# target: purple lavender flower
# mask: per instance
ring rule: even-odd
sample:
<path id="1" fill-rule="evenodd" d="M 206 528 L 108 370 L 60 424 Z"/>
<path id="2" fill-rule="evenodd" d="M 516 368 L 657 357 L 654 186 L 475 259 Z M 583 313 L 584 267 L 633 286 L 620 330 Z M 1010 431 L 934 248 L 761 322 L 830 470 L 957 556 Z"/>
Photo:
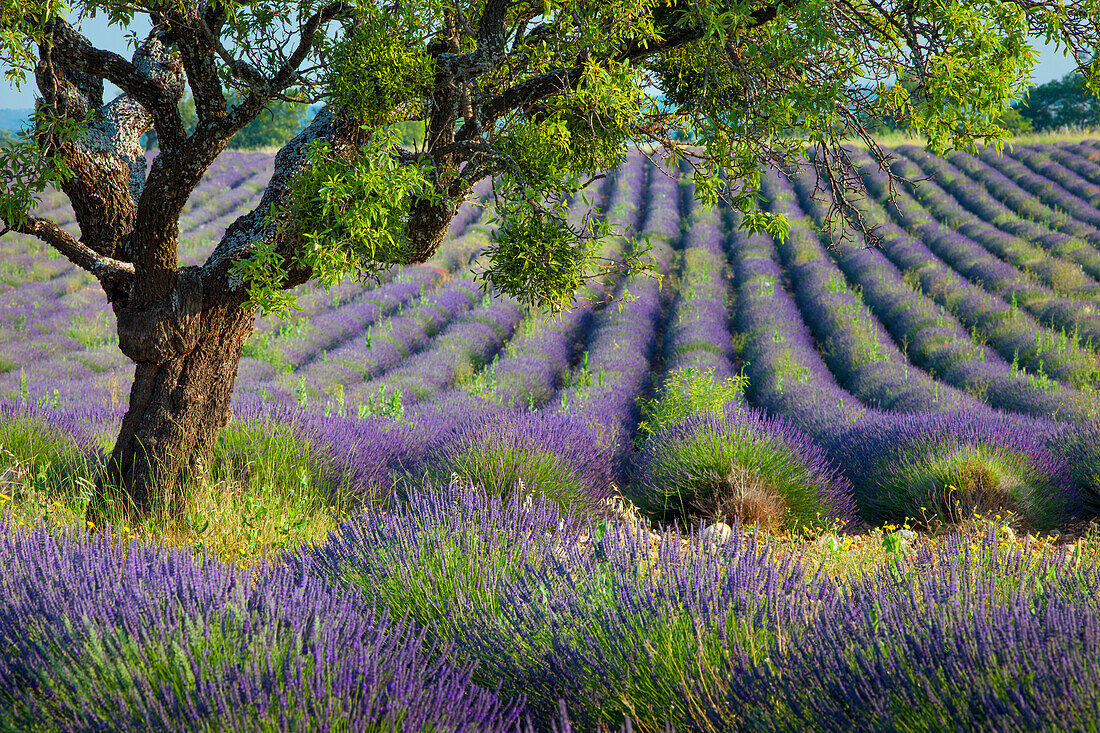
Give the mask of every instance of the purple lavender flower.
<path id="1" fill-rule="evenodd" d="M 451 652 L 445 645 L 426 650 L 426 634 L 375 611 L 374 603 L 354 588 L 336 589 L 299 567 L 274 565 L 253 578 L 208 560 L 199 565 L 189 553 L 135 541 L 118 548 L 107 533 L 91 537 L 56 536 L 41 525 L 24 534 L 1 521 L 0 550 L 7 580 L 0 605 L 0 643 L 9 652 L 0 657 L 0 692 L 8 723 L 18 728 L 47 727 L 54 730 L 163 730 L 288 728 L 323 729 L 336 724 L 352 730 L 375 730 L 394 725 L 462 731 L 515 730 L 522 712 L 521 702 L 505 702 L 496 693 L 471 683 L 472 666 L 447 662 Z"/>
<path id="2" fill-rule="evenodd" d="M 448 484 L 453 473 L 462 481 L 482 486 L 492 495 L 507 497 L 514 492 L 544 496 L 565 508 L 596 511 L 602 501 L 611 495 L 614 466 L 611 451 L 597 442 L 584 422 L 576 418 L 547 412 L 530 413 L 509 411 L 491 413 L 465 420 L 452 418 L 452 426 L 437 438 L 437 443 L 426 459 L 427 468 L 437 484 Z"/>

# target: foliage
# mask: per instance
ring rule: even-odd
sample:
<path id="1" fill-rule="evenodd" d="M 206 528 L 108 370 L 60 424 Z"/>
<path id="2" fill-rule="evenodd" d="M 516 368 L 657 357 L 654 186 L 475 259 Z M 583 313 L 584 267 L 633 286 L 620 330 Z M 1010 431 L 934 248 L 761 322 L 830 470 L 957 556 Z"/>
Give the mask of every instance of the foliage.
<path id="1" fill-rule="evenodd" d="M 404 227 L 408 219 L 410 201 L 415 198 L 431 197 L 433 191 L 430 167 L 401 166 L 392 155 L 399 134 L 391 127 L 374 131 L 355 162 L 350 165 L 334 156 L 326 142 L 315 142 L 310 152 L 311 165 L 294 178 L 289 206 L 296 237 L 301 239 L 302 245 L 290 263 L 271 247 L 258 246 L 256 256 L 235 262 L 236 270 L 249 285 L 250 301 L 266 312 L 275 312 L 285 317 L 292 306 L 292 297 L 271 285 L 282 277 L 287 266 L 310 268 L 321 284 L 329 288 L 351 273 L 358 279 L 375 278 L 390 265 L 406 262 L 409 258 Z"/>
<path id="2" fill-rule="evenodd" d="M 51 187 L 56 188 L 73 174 L 68 162 L 53 149 L 39 150 L 35 142 L 35 129 L 48 129 L 58 147 L 81 140 L 85 133 L 85 125 L 90 114 L 77 120 L 54 117 L 49 109 L 35 109 L 28 127 L 0 139 L 0 189 L 0 232 L 5 232 L 25 223 L 27 215 L 38 205 L 41 194 Z"/>
<path id="3" fill-rule="evenodd" d="M 309 111 L 303 104 L 276 100 L 271 103 L 256 117 L 233 136 L 225 147 L 232 149 L 251 149 L 283 146 L 300 131 Z M 180 101 L 178 107 L 186 129 L 189 133 L 194 131 L 197 121 L 194 98 L 188 93 Z M 157 148 L 157 138 L 155 130 L 150 130 L 144 137 L 144 144 L 147 149 Z M 231 95 L 229 101 L 230 106 L 235 106 L 241 102 L 240 96 Z"/>
<path id="4" fill-rule="evenodd" d="M 275 101 L 270 105 L 247 125 L 234 135 L 227 145 L 228 148 L 246 149 L 268 147 L 280 147 L 284 145 L 300 131 L 308 111 L 303 105 L 284 101 Z"/>
<path id="5" fill-rule="evenodd" d="M 719 381 L 715 379 L 713 368 L 703 372 L 690 367 L 672 372 L 665 380 L 661 388 L 659 397 L 648 400 L 643 404 L 643 418 L 639 425 L 639 431 L 644 435 L 651 435 L 695 415 L 721 413 L 727 405 L 735 402 L 741 405 L 748 380 L 742 374 Z"/>
<path id="6" fill-rule="evenodd" d="M 331 63 L 326 76 L 326 97 L 329 104 L 361 123 L 375 126 L 417 118 L 424 114 L 422 101 L 427 92 L 434 73 L 432 59 L 421 49 L 413 48 L 407 39 L 393 30 L 393 25 L 384 14 L 371 13 L 345 32 L 331 52 Z"/>
<path id="7" fill-rule="evenodd" d="M 425 132 L 425 124 L 421 121 L 411 121 L 409 122 L 402 122 L 391 125 L 397 134 L 397 140 L 400 145 L 410 149 L 415 149 L 422 148 L 424 144 Z"/>
<path id="8" fill-rule="evenodd" d="M 1026 92 L 1025 81 L 1035 58 L 1026 38 L 1040 31 L 1080 55 L 1095 39 L 1089 0 L 1084 6 L 1027 8 L 993 1 L 922 4 L 910 22 L 897 22 L 901 9 L 859 3 L 838 12 L 828 0 L 802 0 L 760 6 L 722 1 L 690 3 L 626 0 L 604 3 L 552 2 L 537 10 L 522 4 L 456 4 L 403 0 L 381 12 L 369 5 L 222 4 L 219 48 L 250 49 L 249 62 L 234 61 L 221 51 L 209 54 L 228 86 L 228 116 L 248 105 L 249 117 L 223 141 L 233 146 L 282 142 L 301 123 L 290 102 L 326 102 L 334 113 L 366 126 L 365 169 L 340 155 L 350 193 L 365 193 L 362 206 L 339 205 L 321 210 L 352 221 L 348 230 L 304 218 L 293 241 L 300 254 L 275 262 L 263 246 L 251 251 L 256 265 L 237 271 L 255 283 L 249 294 L 285 287 L 293 265 L 314 266 L 323 282 L 374 270 L 378 262 L 401 261 L 379 238 L 395 243 L 429 225 L 396 212 L 435 203 L 452 213 L 479 177 L 495 176 L 500 226 L 485 278 L 499 291 L 558 309 L 594 263 L 591 239 L 616 233 L 612 229 L 570 228 L 560 219 L 560 207 L 595 176 L 620 162 L 630 145 L 665 145 L 668 166 L 687 159 L 695 168 L 695 195 L 708 204 L 723 196 L 744 213 L 739 221 L 747 228 L 783 233 L 782 216 L 758 208 L 757 192 L 763 163 L 797 163 L 806 143 L 828 151 L 820 161 L 845 181 L 839 144 L 848 136 L 865 136 L 864 121 L 888 115 L 927 135 L 931 148 L 940 151 L 1004 137 L 1005 110 Z M 8 75 L 25 76 L 35 58 L 34 44 L 54 31 L 47 21 L 59 8 L 41 0 L 24 15 L 6 5 L 0 54 Z M 334 177 L 334 159 L 321 156 L 292 188 L 299 202 L 286 210 L 294 216 L 310 213 L 315 194 Z M 378 145 L 379 127 L 424 125 L 423 156 L 403 155 L 394 145 Z M 339 33 L 319 33 L 290 57 L 271 38 L 333 21 L 342 25 Z M 105 12 L 111 22 L 124 23 L 137 11 L 126 4 L 77 4 L 77 11 Z M 410 175 L 387 177 L 389 196 L 375 196 L 385 155 Z M 515 250 L 527 244 L 548 266 L 535 269 Z M 18 195 L 5 219 L 10 225 L 32 202 Z M 191 11 L 180 7 L 167 22 L 186 26 Z M 840 187 L 835 214 L 847 214 Z M 401 127 L 402 143 L 410 143 L 409 127 Z"/>
<path id="9" fill-rule="evenodd" d="M 580 244 L 561 213 L 550 212 L 539 206 L 521 200 L 498 207 L 497 225 L 491 235 L 491 243 L 484 251 L 490 265 L 479 273 L 487 287 L 491 285 L 504 294 L 514 296 L 526 305 L 534 307 L 543 306 L 554 312 L 559 312 L 571 302 L 575 293 L 593 267 L 592 243 L 586 239 Z"/>

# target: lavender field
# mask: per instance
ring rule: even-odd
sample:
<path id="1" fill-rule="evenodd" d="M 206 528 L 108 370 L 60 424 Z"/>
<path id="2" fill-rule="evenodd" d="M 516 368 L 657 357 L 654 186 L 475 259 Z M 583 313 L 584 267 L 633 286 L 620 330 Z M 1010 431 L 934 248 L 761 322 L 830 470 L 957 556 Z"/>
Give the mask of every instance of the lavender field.
<path id="1" fill-rule="evenodd" d="M 87 534 L 81 511 L 125 409 L 134 368 L 117 347 L 114 317 L 96 280 L 29 237 L 0 236 L 0 694 L 4 730 L 666 730 L 1095 730 L 1100 722 L 1100 546 L 1092 520 L 1100 513 L 1100 140 L 934 156 L 911 144 L 892 149 L 894 172 L 918 182 L 889 199 L 888 176 L 856 149 L 867 194 L 857 205 L 882 241 L 832 246 L 812 170 L 766 177 L 764 208 L 787 216 L 789 236 L 746 235 L 733 212 L 696 206 L 689 176 L 675 181 L 635 153 L 571 210 L 578 221 L 589 208 L 650 244 L 655 276 L 600 276 L 577 292 L 573 309 L 555 319 L 483 290 L 474 278 L 491 232 L 487 189 L 460 211 L 439 254 L 423 265 L 394 268 L 379 284 L 300 288 L 299 313 L 287 321 L 261 317 L 243 352 L 231 422 L 218 448 L 215 492 L 163 536 L 118 527 Z M 181 264 L 201 264 L 230 222 L 259 203 L 273 156 L 232 150 L 219 158 L 181 220 Z M 62 196 L 53 193 L 39 209 L 77 234 Z M 621 261 L 639 241 L 615 238 L 600 254 Z"/>

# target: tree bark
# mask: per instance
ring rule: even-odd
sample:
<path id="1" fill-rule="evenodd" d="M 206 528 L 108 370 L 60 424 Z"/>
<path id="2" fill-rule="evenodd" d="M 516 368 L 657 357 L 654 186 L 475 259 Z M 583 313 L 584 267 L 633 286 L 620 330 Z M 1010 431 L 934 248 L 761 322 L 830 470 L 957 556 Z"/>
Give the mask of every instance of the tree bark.
<path id="1" fill-rule="evenodd" d="M 87 511 L 87 520 L 98 526 L 111 522 L 136 521 L 161 513 L 177 517 L 185 507 L 187 487 L 205 480 L 219 432 L 231 418 L 230 405 L 244 342 L 252 332 L 254 309 L 242 306 L 239 298 L 227 298 L 224 292 L 202 299 L 199 268 L 181 270 L 176 287 L 162 305 L 114 308 L 119 319 L 120 348 L 137 363 L 128 409 L 123 419 L 118 439 Z"/>

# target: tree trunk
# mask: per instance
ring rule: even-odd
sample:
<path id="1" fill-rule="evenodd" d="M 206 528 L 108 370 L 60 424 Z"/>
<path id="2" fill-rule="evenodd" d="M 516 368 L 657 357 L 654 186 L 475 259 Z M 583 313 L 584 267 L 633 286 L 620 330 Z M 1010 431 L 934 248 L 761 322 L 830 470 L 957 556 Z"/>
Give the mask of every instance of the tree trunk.
<path id="1" fill-rule="evenodd" d="M 104 475 L 97 481 L 96 494 L 88 505 L 87 520 L 98 526 L 122 520 L 137 522 L 161 511 L 177 516 L 184 508 L 183 490 L 190 481 L 204 480 L 219 433 L 231 417 L 230 405 L 243 345 L 253 328 L 254 308 L 242 307 L 237 299 L 212 303 L 203 302 L 197 268 L 188 268 L 181 273 L 177 287 L 161 307 L 115 307 L 119 318 L 120 348 L 137 363 L 128 409 Z"/>

